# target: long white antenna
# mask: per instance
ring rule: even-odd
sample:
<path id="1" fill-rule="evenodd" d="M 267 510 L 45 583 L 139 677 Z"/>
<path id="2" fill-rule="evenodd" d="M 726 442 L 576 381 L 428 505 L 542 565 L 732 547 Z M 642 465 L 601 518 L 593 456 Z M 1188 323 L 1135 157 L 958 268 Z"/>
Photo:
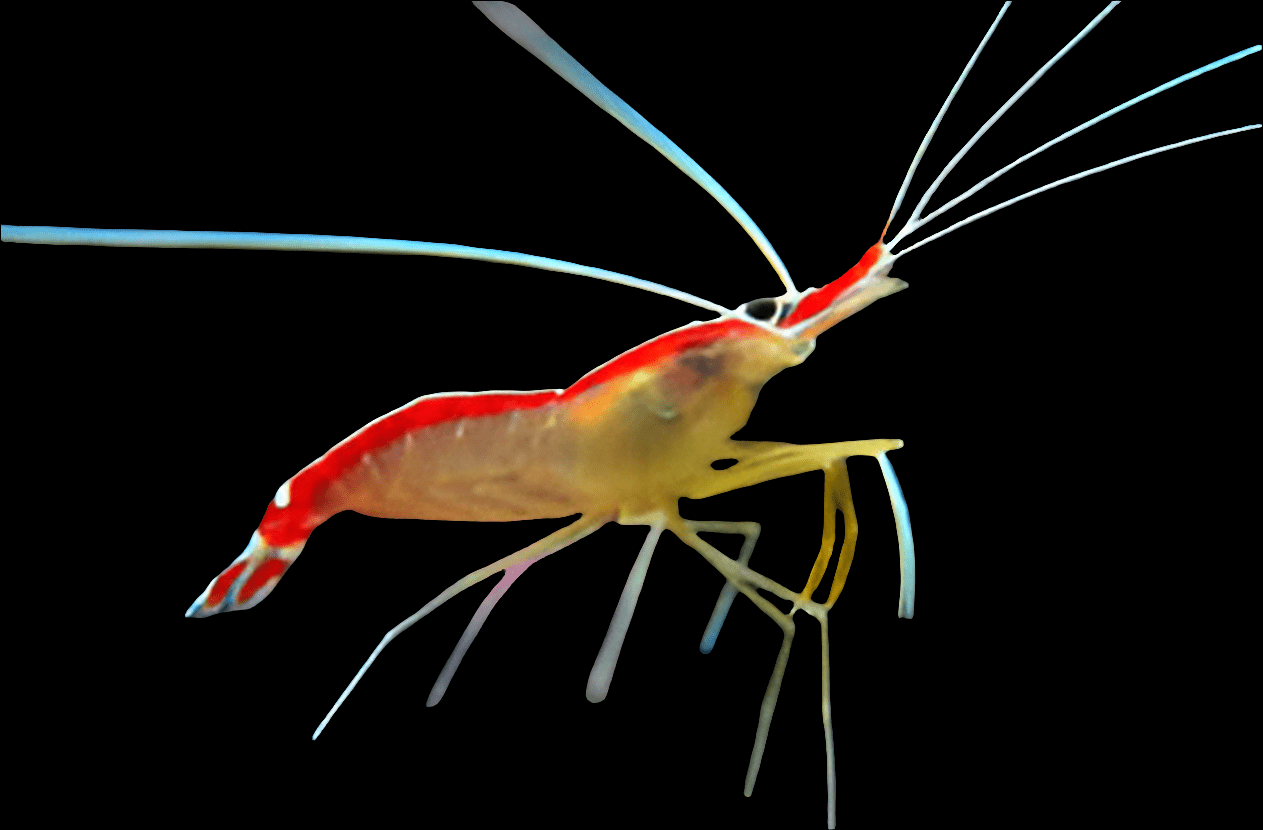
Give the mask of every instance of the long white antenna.
<path id="1" fill-rule="evenodd" d="M 1147 92 L 1133 98 L 1085 122 L 1026 154 L 982 180 L 973 187 L 943 205 L 928 215 L 917 221 L 913 227 L 906 227 L 888 244 L 892 249 L 898 241 L 919 226 L 928 223 L 941 214 L 963 201 L 1020 164 L 1060 142 L 1140 102 L 1156 95 L 1186 81 L 1260 51 L 1260 46 L 1256 45 L 1182 75 Z"/>
<path id="2" fill-rule="evenodd" d="M 729 317 L 734 316 L 734 312 L 719 305 L 679 290 L 624 274 L 564 261 L 514 252 L 443 243 L 327 235 L 247 232 L 72 228 L 67 227 L 2 225 L 0 237 L 4 242 L 63 245 L 91 245 L 121 247 L 214 248 L 259 250 L 307 251 L 430 256 L 465 259 L 521 266 L 593 278 L 643 290 L 681 301 Z"/>
<path id="3" fill-rule="evenodd" d="M 921 224 L 920 216 L 929 200 L 945 178 L 984 134 L 1054 65 L 1108 15 L 1119 3 L 1113 1 L 1047 62 L 1025 83 L 1010 98 L 969 140 L 944 168 L 925 193 L 905 226 L 887 246 L 892 248 L 896 242 Z"/>
<path id="4" fill-rule="evenodd" d="M 971 57 L 949 93 L 916 152 L 896 197 L 881 236 L 883 240 L 886 233 L 905 196 L 915 172 L 920 162 L 948 109 L 983 49 L 991 37 L 1012 2 L 1005 2 L 996 18 Z"/>
<path id="5" fill-rule="evenodd" d="M 954 224 L 947 228 L 924 239 L 894 255 L 895 259 L 976 220 L 984 217 L 1027 198 L 1059 186 L 1121 165 L 1132 161 L 1206 140 L 1261 128 L 1260 123 L 1210 134 L 1164 146 L 1123 158 L 1107 164 L 1078 173 L 1043 186 L 975 214 Z M 1259 51 L 1256 46 L 1253 51 Z"/>
<path id="6" fill-rule="evenodd" d="M 708 192 L 742 227 L 766 257 L 791 295 L 798 293 L 784 264 L 757 224 L 726 190 L 695 161 L 664 134 L 596 78 L 516 6 L 506 2 L 474 2 L 475 6 L 502 31 L 577 89 L 581 93 L 651 146 Z"/>

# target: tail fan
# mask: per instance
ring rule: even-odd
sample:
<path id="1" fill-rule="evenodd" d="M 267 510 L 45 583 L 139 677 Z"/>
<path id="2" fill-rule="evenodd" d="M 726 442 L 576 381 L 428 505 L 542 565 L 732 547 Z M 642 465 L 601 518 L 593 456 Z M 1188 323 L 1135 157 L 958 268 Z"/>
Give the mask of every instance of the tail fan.
<path id="1" fill-rule="evenodd" d="M 271 546 L 256 529 L 245 549 L 228 568 L 211 581 L 204 591 L 185 613 L 185 617 L 204 617 L 223 612 L 250 608 L 262 601 L 271 591 L 305 546 L 305 539 L 289 546 Z"/>

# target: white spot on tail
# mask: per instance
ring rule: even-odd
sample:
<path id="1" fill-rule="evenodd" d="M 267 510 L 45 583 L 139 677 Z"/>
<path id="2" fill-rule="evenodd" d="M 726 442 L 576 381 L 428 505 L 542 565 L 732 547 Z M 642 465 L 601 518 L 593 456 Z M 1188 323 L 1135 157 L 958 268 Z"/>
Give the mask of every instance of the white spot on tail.
<path id="1" fill-rule="evenodd" d="M 290 500 L 290 488 L 292 479 L 284 482 L 278 489 L 274 498 L 274 502 L 278 508 L 284 509 L 289 506 Z"/>
<path id="2" fill-rule="evenodd" d="M 234 564 L 249 558 L 264 548 L 266 548 L 266 544 L 258 530 L 255 530 L 252 534 L 248 544 L 241 554 L 234 560 Z M 207 589 L 209 592 L 210 585 Z"/>
<path id="3" fill-rule="evenodd" d="M 456 438 L 460 438 L 463 436 L 466 420 L 462 419 L 457 423 L 456 430 Z"/>

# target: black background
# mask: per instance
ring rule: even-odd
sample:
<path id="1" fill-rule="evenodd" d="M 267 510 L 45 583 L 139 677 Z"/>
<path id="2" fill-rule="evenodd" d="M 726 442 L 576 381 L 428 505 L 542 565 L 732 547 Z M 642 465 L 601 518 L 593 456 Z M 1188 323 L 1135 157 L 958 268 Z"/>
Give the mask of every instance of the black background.
<path id="1" fill-rule="evenodd" d="M 721 580 L 700 557 L 669 537 L 659 548 L 606 703 L 586 703 L 584 682 L 645 530 L 612 526 L 533 567 L 498 606 L 439 707 L 424 708 L 426 693 L 486 588 L 463 593 L 391 646 L 315 745 L 308 736 L 383 633 L 464 573 L 539 539 L 564 521 L 502 524 L 390 522 L 342 513 L 320 528 L 271 598 L 250 613 L 186 621 L 182 611 L 241 550 L 279 483 L 366 422 L 425 393 L 562 387 L 624 350 L 697 317 L 688 305 L 576 277 L 434 258 L 5 245 L 17 425 L 13 463 L 26 481 L 14 509 L 33 541 L 14 550 L 16 688 L 27 716 L 18 725 L 33 781 L 76 780 L 104 802 L 146 814 L 156 790 L 200 816 L 222 816 L 259 795 L 288 813 L 347 806 L 370 818 L 406 808 L 418 824 L 455 805 L 471 823 L 542 818 L 557 824 L 703 820 L 742 825 L 794 814 L 824 820 L 817 625 L 803 616 L 754 799 L 740 789 L 779 630 L 739 600 L 712 655 L 696 648 Z M 1029 786 L 1020 770 L 1068 747 L 1099 761 L 1149 733 L 1130 690 L 1209 658 L 1167 630 L 1159 603 L 1182 601 L 1185 625 L 1222 578 L 1223 559 L 1204 539 L 1231 516 L 1212 459 L 1230 450 L 1248 338 L 1231 317 L 1257 226 L 1257 132 L 1165 154 L 1045 194 L 915 252 L 893 272 L 911 285 L 820 338 L 815 356 L 770 383 L 742 437 L 803 443 L 899 436 L 907 446 L 891 456 L 910 504 L 920 563 L 916 619 L 896 620 L 898 572 L 890 510 L 875 462 L 850 465 L 863 532 L 846 592 L 830 618 L 842 818 L 931 791 L 921 807 L 978 810 L 973 786 L 938 792 L 943 775 Z M 450 242 L 556 257 L 656 280 L 730 306 L 781 290 L 741 228 L 678 171 L 464 5 L 396 17 L 218 17 L 25 19 L 6 26 L 6 224 L 328 233 Z M 991 18 L 992 10 L 690 7 L 523 7 L 549 34 L 723 183 L 774 242 L 801 288 L 836 278 L 875 240 L 915 147 Z M 1029 149 L 1131 96 L 1258 40 L 1253 20 L 1122 7 L 1001 120 L 943 187 L 934 206 Z M 1166 93 L 1040 156 L 975 198 L 979 209 L 1065 175 L 1173 141 L 1257 121 L 1258 56 Z M 1010 12 L 926 156 L 909 204 L 973 130 L 1097 11 L 1067 4 Z M 820 476 L 804 476 L 681 507 L 685 516 L 763 522 L 754 567 L 789 585 L 804 580 L 819 542 Z"/>

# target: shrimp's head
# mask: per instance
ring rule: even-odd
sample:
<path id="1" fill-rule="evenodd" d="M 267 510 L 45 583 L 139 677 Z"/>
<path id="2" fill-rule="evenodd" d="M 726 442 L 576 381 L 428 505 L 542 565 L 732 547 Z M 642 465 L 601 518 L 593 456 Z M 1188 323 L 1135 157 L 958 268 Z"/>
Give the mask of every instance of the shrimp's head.
<path id="1" fill-rule="evenodd" d="M 753 301 L 738 309 L 751 317 L 768 322 L 784 332 L 785 336 L 795 342 L 801 352 L 807 353 L 819 334 L 879 299 L 906 288 L 907 283 L 887 276 L 896 259 L 880 241 L 868 249 L 858 262 L 840 277 L 819 289 L 811 288 L 799 294 Z"/>

